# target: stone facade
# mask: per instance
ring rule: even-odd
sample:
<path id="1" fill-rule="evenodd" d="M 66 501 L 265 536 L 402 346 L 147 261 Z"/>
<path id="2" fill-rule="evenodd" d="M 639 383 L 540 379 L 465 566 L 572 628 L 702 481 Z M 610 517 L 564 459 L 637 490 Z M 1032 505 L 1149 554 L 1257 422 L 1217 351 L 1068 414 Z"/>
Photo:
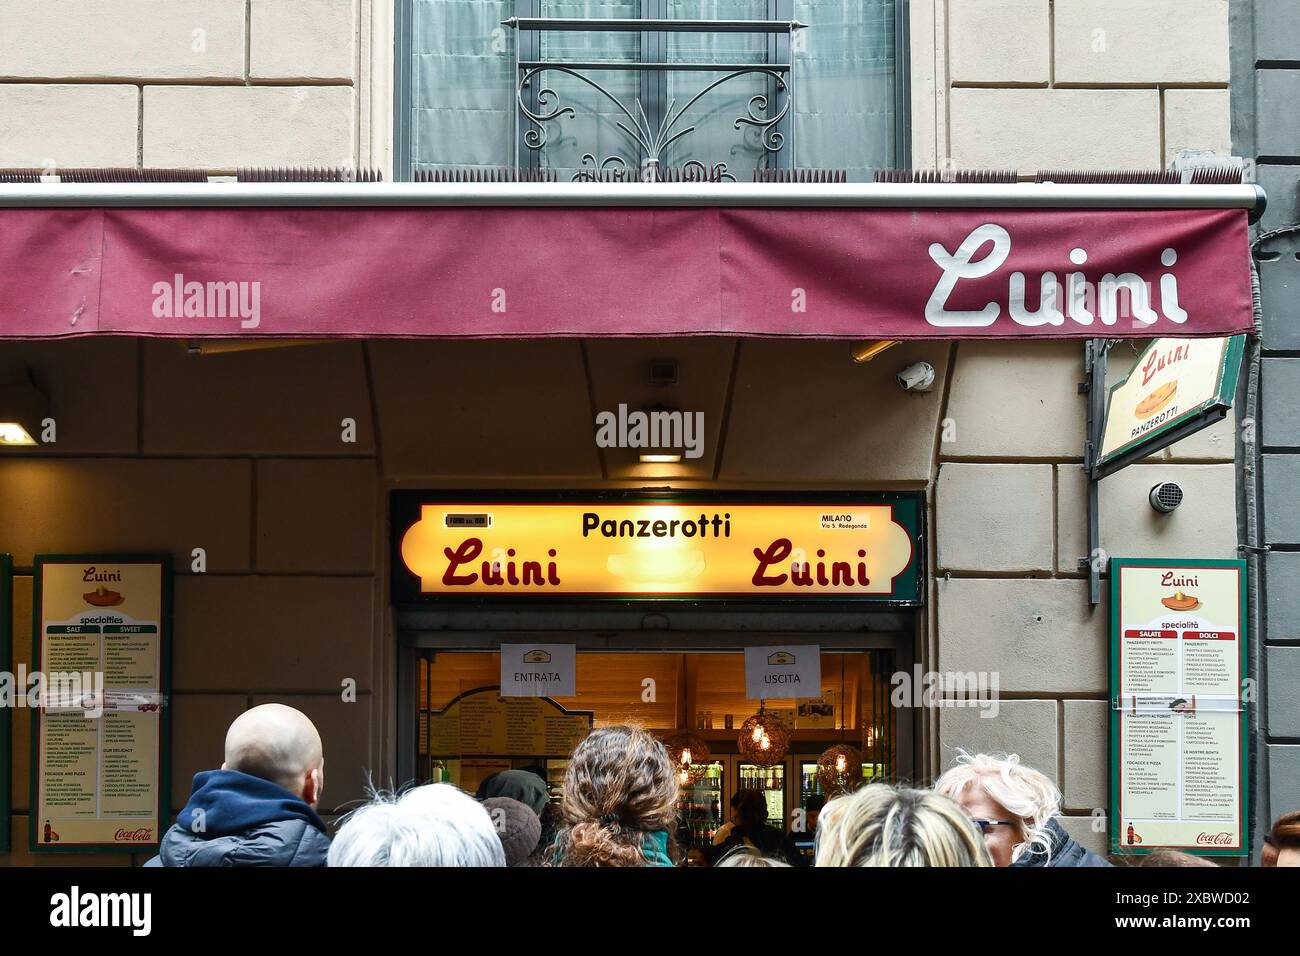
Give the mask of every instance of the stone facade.
<path id="1" fill-rule="evenodd" d="M 1300 84 L 1300 24 L 1294 5 L 1283 0 L 1234 0 L 1233 34 L 1233 141 L 1236 152 L 1256 161 L 1255 176 L 1269 194 L 1269 206 L 1257 230 L 1264 238 L 1255 255 L 1260 280 L 1263 329 L 1260 359 L 1258 425 L 1244 480 L 1254 481 L 1262 500 L 1262 523 L 1260 569 L 1256 599 L 1262 610 L 1257 637 L 1260 690 L 1255 716 L 1254 772 L 1257 780 L 1253 810 L 1256 833 L 1265 832 L 1275 818 L 1300 807 L 1300 696 L 1295 692 L 1300 675 L 1300 604 L 1294 599 L 1300 579 L 1300 523 L 1294 503 L 1300 476 L 1300 366 L 1295 350 L 1300 347 L 1296 291 L 1300 284 L 1300 236 L 1294 228 L 1300 215 L 1300 121 L 1293 107 Z"/>
<path id="2" fill-rule="evenodd" d="M 1229 149 L 1228 0 L 913 0 L 910 6 L 913 53 L 913 153 L 915 165 L 1013 169 L 1028 173 L 1040 168 L 1163 168 L 1180 148 Z"/>
<path id="3" fill-rule="evenodd" d="M 935 504 L 937 632 L 932 666 L 941 671 L 998 670 L 1004 703 L 997 718 L 982 718 L 975 709 L 941 709 L 931 739 L 935 771 L 950 765 L 956 747 L 1008 750 L 1053 776 L 1063 791 L 1070 832 L 1096 850 L 1105 849 L 1105 829 L 1091 814 L 1107 808 L 1107 600 L 1090 611 L 1079 559 L 1087 555 L 1086 484 L 1082 469 L 1085 409 L 1075 386 L 1082 378 L 1082 343 L 1024 344 L 962 342 L 954 350 L 949 391 L 940 416 L 951 427 L 937 446 Z M 1026 174 L 1040 168 L 1163 168 L 1182 147 L 1229 153 L 1228 0 L 923 0 L 912 3 L 914 160 L 917 165 L 1014 169 Z M 1235 427 L 1230 419 L 1101 482 L 1101 544 L 1108 555 L 1237 557 Z M 1151 486 L 1170 479 L 1186 490 L 1185 505 L 1170 515 L 1157 515 L 1145 500 Z M 1134 357 L 1126 343 L 1111 353 L 1111 376 L 1125 374 Z M 926 39 L 949 54 L 930 59 Z"/>
<path id="4" fill-rule="evenodd" d="M 229 170 L 242 166 L 368 166 L 384 160 L 372 154 L 368 122 L 370 86 L 360 64 L 369 62 L 370 0 L 13 0 L 0 5 L 0 166 L 59 168 L 114 166 L 184 167 Z"/>
<path id="5" fill-rule="evenodd" d="M 20 452 L 0 460 L 0 548 L 16 555 L 15 663 L 31 660 L 31 557 L 36 552 L 146 549 L 173 552 L 178 565 L 172 802 L 183 803 L 190 775 L 218 757 L 226 723 L 245 706 L 275 697 L 299 705 L 321 724 L 327 743 L 329 810 L 361 795 L 366 769 L 382 780 L 395 771 L 394 639 L 388 607 L 387 491 L 400 487 L 626 487 L 645 483 L 635 461 L 598 451 L 589 439 L 590 409 L 632 400 L 628 372 L 663 349 L 647 342 L 341 343 L 209 356 L 188 355 L 182 343 L 107 340 L 0 345 L 0 373 L 29 367 L 53 398 L 59 451 Z M 1084 525 L 1082 343 L 907 343 L 855 367 L 844 343 L 697 340 L 669 342 L 684 371 L 676 404 L 727 424 L 676 477 L 688 488 L 923 488 L 929 493 L 933 582 L 917 635 L 917 658 L 931 669 L 998 671 L 1004 701 L 996 719 L 953 707 L 926 716 L 919 730 L 918 775 L 931 777 L 950 764 L 956 748 L 1016 751 L 1063 786 L 1071 831 L 1097 849 L 1105 842 L 1089 817 L 1105 807 L 1107 615 L 1087 605 Z M 0 7 L 0 166 L 128 166 L 385 165 L 391 153 L 391 5 L 363 0 L 11 0 Z M 918 167 L 1162 167 L 1180 147 L 1227 147 L 1227 0 L 912 0 L 913 160 Z M 1235 556 L 1237 543 L 1232 421 L 1103 482 L 1102 545 L 1112 554 Z M 21 710 L 14 721 L 14 863 L 26 863 L 28 724 Z M 1157 517 L 1145 502 L 1147 488 L 1161 480 L 1178 480 L 1195 506 Z M 903 395 L 892 381 L 898 367 L 921 359 L 937 368 L 932 392 Z M 339 702 L 340 676 L 357 679 L 359 703 Z M 206 575 L 188 572 L 193 547 L 208 552 Z M 342 419 L 356 420 L 357 441 L 341 442 Z"/>

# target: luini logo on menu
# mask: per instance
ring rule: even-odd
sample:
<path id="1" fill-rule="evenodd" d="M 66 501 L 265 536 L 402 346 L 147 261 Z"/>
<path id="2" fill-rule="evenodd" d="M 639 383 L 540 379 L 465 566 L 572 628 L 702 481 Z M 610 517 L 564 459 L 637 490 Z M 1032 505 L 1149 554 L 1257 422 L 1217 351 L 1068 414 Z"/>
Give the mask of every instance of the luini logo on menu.
<path id="1" fill-rule="evenodd" d="M 161 281 L 155 283 L 152 288 L 154 299 L 152 314 L 157 318 L 239 318 L 241 329 L 256 329 L 260 324 L 260 281 L 186 281 L 183 274 L 176 273 L 171 282 Z"/>

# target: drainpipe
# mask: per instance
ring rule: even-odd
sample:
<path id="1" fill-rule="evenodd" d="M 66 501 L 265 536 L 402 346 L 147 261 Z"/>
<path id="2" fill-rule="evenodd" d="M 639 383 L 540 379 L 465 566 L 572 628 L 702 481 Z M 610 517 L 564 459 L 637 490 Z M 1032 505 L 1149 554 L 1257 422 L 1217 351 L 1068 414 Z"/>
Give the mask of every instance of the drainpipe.
<path id="1" fill-rule="evenodd" d="M 1264 827 L 1269 827 L 1267 805 L 1267 752 L 1264 740 L 1266 721 L 1262 719 L 1265 689 L 1260 659 L 1266 619 L 1263 603 L 1263 559 L 1267 549 L 1263 542 L 1260 509 L 1259 469 L 1260 461 L 1259 395 L 1262 341 L 1262 300 L 1259 274 L 1252 247 L 1251 264 L 1251 280 L 1255 335 L 1247 337 L 1245 389 L 1242 419 L 1238 423 L 1243 479 L 1243 550 L 1247 566 L 1247 610 L 1249 637 L 1247 644 L 1247 673 L 1258 681 L 1256 698 L 1249 710 L 1248 728 L 1252 742 L 1251 753 L 1253 757 L 1248 778 L 1248 792 L 1255 794 L 1255 811 L 1248 825 L 1248 846 L 1253 858 L 1262 810 Z"/>

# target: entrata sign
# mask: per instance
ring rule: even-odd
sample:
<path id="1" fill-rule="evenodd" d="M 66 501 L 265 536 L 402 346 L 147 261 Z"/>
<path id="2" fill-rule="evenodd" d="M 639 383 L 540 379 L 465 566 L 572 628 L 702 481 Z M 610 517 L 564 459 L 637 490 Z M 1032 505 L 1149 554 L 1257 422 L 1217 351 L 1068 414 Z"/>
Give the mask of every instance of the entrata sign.
<path id="1" fill-rule="evenodd" d="M 921 603 L 920 546 L 923 499 L 916 493 L 833 495 L 806 498 L 685 495 L 674 497 L 612 494 L 547 500 L 461 499 L 397 493 L 394 498 L 395 601 L 435 598 L 543 598 L 561 597 L 834 600 L 871 600 L 911 606 Z"/>
<path id="2" fill-rule="evenodd" d="M 500 692 L 502 697 L 576 697 L 576 647 L 572 644 L 502 644 L 500 654 Z"/>

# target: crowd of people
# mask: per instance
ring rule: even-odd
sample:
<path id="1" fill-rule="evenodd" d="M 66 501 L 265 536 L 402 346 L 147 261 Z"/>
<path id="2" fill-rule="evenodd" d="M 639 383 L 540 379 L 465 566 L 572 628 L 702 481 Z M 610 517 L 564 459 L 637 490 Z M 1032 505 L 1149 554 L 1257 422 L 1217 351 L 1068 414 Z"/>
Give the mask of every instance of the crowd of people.
<path id="1" fill-rule="evenodd" d="M 568 764 L 560 798 L 553 801 L 542 776 L 528 769 L 506 770 L 487 778 L 473 796 L 446 782 L 379 794 L 343 817 L 332 840 L 317 810 L 324 786 L 324 749 L 317 730 L 303 713 L 281 704 L 264 704 L 242 714 L 228 729 L 222 768 L 197 774 L 189 801 L 162 839 L 155 866 L 507 867 L 673 866 L 770 867 L 808 865 L 789 834 L 766 822 L 766 802 L 758 791 L 739 789 L 731 802 L 731 819 L 719 829 L 706 851 L 687 853 L 679 836 L 679 786 L 675 769 L 661 740 L 644 730 L 620 725 L 593 730 L 576 748 Z M 961 753 L 930 790 L 872 783 L 809 806 L 802 836 L 813 842 L 812 866 L 1103 867 L 1113 864 L 1071 838 L 1061 823 L 1061 794 L 1052 781 L 1014 756 Z M 1300 866 L 1300 811 L 1281 817 L 1266 835 L 1263 866 Z M 1163 849 L 1128 861 L 1161 866 L 1214 866 L 1206 858 Z"/>

